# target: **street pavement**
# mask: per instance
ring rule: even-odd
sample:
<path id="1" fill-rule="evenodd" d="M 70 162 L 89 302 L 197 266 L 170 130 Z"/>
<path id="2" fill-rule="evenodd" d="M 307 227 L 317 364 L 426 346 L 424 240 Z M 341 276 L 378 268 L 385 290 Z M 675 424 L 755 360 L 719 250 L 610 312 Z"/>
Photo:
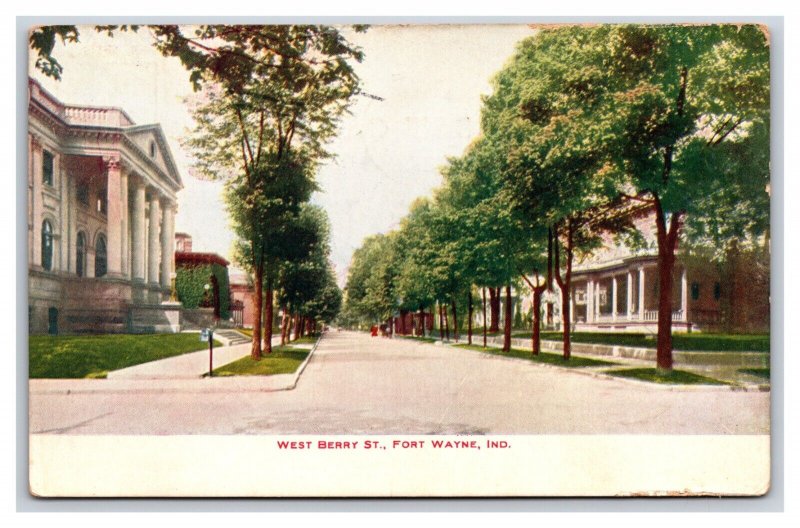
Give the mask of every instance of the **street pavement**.
<path id="1" fill-rule="evenodd" d="M 131 380 L 30 380 L 30 431 L 35 434 L 132 434 L 161 435 L 196 434 L 769 434 L 770 392 L 745 392 L 716 387 L 665 390 L 662 386 L 597 377 L 560 368 L 412 340 L 371 337 L 366 334 L 334 331 L 324 335 L 294 390 L 268 392 L 251 379 L 246 386 L 234 379 L 155 380 L 131 385 Z"/>

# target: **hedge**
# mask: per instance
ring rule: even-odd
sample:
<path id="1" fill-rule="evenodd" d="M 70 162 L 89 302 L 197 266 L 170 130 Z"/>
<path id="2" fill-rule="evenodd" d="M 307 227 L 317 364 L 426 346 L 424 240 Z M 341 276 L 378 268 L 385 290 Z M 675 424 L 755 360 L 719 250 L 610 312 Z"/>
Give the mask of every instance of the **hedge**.
<path id="1" fill-rule="evenodd" d="M 176 291 L 178 298 L 185 308 L 190 309 L 198 308 L 203 300 L 206 293 L 204 286 L 210 283 L 210 278 L 212 274 L 216 277 L 219 288 L 220 317 L 227 320 L 230 316 L 230 291 L 227 267 L 214 263 L 178 267 L 176 271 Z"/>

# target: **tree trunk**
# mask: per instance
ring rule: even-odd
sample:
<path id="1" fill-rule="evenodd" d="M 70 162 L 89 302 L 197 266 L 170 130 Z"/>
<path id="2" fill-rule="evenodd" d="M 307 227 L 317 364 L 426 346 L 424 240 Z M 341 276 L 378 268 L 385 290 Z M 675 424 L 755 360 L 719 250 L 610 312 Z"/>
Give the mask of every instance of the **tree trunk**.
<path id="1" fill-rule="evenodd" d="M 672 346 L 673 275 L 675 260 L 675 251 L 677 246 L 678 234 L 682 222 L 683 212 L 672 213 L 669 225 L 667 229 L 665 214 L 659 196 L 655 196 L 658 251 L 659 293 L 658 309 L 657 360 L 657 370 L 669 372 L 673 369 Z"/>
<path id="2" fill-rule="evenodd" d="M 273 307 L 274 291 L 270 280 L 266 291 L 265 308 L 264 336 L 265 346 L 264 344 L 266 354 L 271 354 L 272 350 L 272 343 L 271 345 L 272 337 L 273 315 Z"/>
<path id="3" fill-rule="evenodd" d="M 483 322 L 483 347 L 486 348 L 487 346 L 487 334 L 486 303 L 486 288 L 484 287 L 482 288 Z"/>
<path id="4" fill-rule="evenodd" d="M 449 319 L 447 313 L 447 309 L 446 305 L 443 304 L 441 308 L 442 310 L 444 322 L 446 340 L 449 342 L 450 340 L 450 336 Z"/>
<path id="5" fill-rule="evenodd" d="M 512 307 L 511 286 L 510 283 L 506 285 L 505 313 L 504 322 L 504 331 L 503 352 L 509 352 L 511 348 L 511 343 Z"/>
<path id="6" fill-rule="evenodd" d="M 540 312 L 542 292 L 539 288 L 535 288 L 533 294 L 533 319 L 532 323 L 533 327 L 532 332 L 532 351 L 533 355 L 538 355 L 540 352 L 540 340 L 541 312 Z"/>
<path id="7" fill-rule="evenodd" d="M 294 321 L 294 339 L 292 340 L 296 340 L 299 338 L 300 326 L 300 318 L 299 314 L 295 313 L 293 317 Z"/>
<path id="8" fill-rule="evenodd" d="M 491 322 L 489 330 L 492 333 L 497 333 L 499 330 L 500 308 L 500 287 L 496 288 L 489 288 L 490 300 Z"/>
<path id="9" fill-rule="evenodd" d="M 290 319 L 290 317 L 287 310 L 285 306 L 282 308 L 283 314 L 281 324 L 281 346 L 285 346 L 288 338 L 288 334 Z"/>
<path id="10" fill-rule="evenodd" d="M 453 333 L 455 342 L 459 342 L 459 329 L 457 317 L 456 305 L 456 301 L 452 299 L 451 303 L 451 307 L 453 318 Z"/>
<path id="11" fill-rule="evenodd" d="M 473 322 L 473 299 L 471 293 L 471 289 L 468 294 L 468 344 L 472 346 Z"/>
<path id="12" fill-rule="evenodd" d="M 563 277 L 561 276 L 560 261 L 560 244 L 558 238 L 558 232 L 554 229 L 554 270 L 556 281 L 561 291 L 562 308 L 561 313 L 563 337 L 563 358 L 568 361 L 571 357 L 570 320 L 570 307 L 569 303 L 573 255 L 574 226 L 570 219 L 567 223 L 565 259 L 565 272 Z"/>
<path id="13" fill-rule="evenodd" d="M 419 326 L 418 335 L 424 337 L 426 328 L 425 327 L 425 319 L 424 308 L 420 305 L 419 312 L 420 323 Z"/>
<path id="14" fill-rule="evenodd" d="M 444 325 L 442 315 L 442 307 L 440 303 L 438 306 L 439 324 L 440 338 L 443 342 L 444 340 Z"/>
<path id="15" fill-rule="evenodd" d="M 552 292 L 553 288 L 553 236 L 552 229 L 548 228 L 548 241 L 547 264 L 547 281 L 546 288 L 548 292 Z M 554 311 L 552 302 L 547 302 L 546 307 L 547 311 L 546 316 L 546 323 L 549 329 L 553 327 L 553 315 Z"/>
<path id="16" fill-rule="evenodd" d="M 251 351 L 251 358 L 254 360 L 260 360 L 262 353 L 261 343 L 262 339 L 261 329 L 263 313 L 263 277 L 264 273 L 263 266 L 255 268 L 255 281 L 254 304 L 255 312 Z"/>

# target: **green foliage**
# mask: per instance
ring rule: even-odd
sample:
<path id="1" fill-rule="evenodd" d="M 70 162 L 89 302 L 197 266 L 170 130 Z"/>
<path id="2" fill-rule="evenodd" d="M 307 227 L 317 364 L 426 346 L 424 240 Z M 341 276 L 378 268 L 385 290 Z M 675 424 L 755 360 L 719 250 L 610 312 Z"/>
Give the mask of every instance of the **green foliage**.
<path id="1" fill-rule="evenodd" d="M 176 271 L 176 291 L 178 298 L 185 308 L 190 309 L 198 308 L 204 301 L 211 302 L 213 290 L 205 291 L 205 284 L 211 284 L 212 275 L 216 278 L 219 290 L 220 318 L 227 319 L 230 315 L 230 291 L 228 273 L 226 267 L 216 263 L 178 267 Z"/>
<path id="2" fill-rule="evenodd" d="M 29 336 L 29 378 L 89 378 L 105 377 L 106 372 L 208 348 L 208 344 L 200 341 L 198 333 L 182 333 L 178 334 L 134 335 L 115 334 L 86 336 Z M 222 346 L 215 339 L 214 346 Z"/>

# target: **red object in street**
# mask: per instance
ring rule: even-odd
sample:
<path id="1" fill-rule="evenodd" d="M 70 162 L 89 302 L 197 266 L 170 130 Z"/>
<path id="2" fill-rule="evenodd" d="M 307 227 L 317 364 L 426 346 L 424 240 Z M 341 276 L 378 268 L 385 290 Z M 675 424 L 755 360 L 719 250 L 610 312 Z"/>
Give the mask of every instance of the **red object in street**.
<path id="1" fill-rule="evenodd" d="M 373 325 L 371 328 L 371 336 L 375 337 L 376 336 L 378 335 L 378 327 L 377 325 Z"/>

